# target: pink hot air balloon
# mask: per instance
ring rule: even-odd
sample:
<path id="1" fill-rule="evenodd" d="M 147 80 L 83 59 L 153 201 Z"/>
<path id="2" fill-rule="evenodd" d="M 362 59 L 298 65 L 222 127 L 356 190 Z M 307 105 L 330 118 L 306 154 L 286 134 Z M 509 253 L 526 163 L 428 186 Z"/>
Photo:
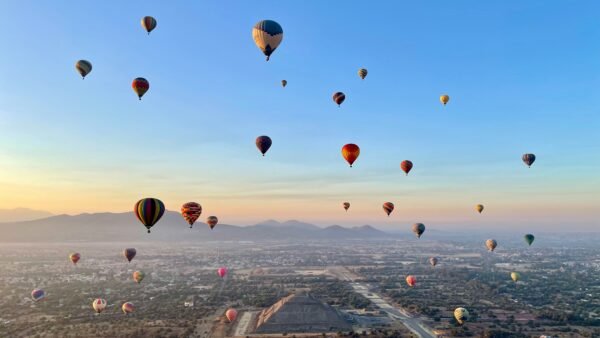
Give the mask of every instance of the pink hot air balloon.
<path id="1" fill-rule="evenodd" d="M 229 321 L 229 322 L 233 322 L 236 320 L 237 316 L 237 310 L 231 308 L 226 311 L 225 315 Z"/>
<path id="2" fill-rule="evenodd" d="M 217 275 L 218 273 L 219 277 L 224 278 L 226 275 L 228 271 L 227 272 L 227 268 L 223 267 L 222 267 L 217 270 Z"/>

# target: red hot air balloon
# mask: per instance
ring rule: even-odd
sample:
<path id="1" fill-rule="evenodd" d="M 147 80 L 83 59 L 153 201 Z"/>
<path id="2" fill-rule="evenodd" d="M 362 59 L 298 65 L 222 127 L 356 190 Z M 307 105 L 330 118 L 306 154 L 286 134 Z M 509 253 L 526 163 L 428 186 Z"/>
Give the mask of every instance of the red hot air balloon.
<path id="1" fill-rule="evenodd" d="M 340 106 L 344 102 L 345 98 L 345 94 L 342 92 L 337 92 L 333 94 L 333 101 Z"/>
<path id="2" fill-rule="evenodd" d="M 135 248 L 126 248 L 123 252 L 124 257 L 130 262 L 135 257 L 137 252 Z"/>
<path id="3" fill-rule="evenodd" d="M 126 314 L 133 313 L 135 310 L 135 305 L 130 302 L 125 302 L 122 306 L 122 310 L 124 314 Z"/>
<path id="4" fill-rule="evenodd" d="M 142 96 L 148 91 L 150 86 L 148 81 L 145 78 L 139 77 L 135 79 L 134 79 L 132 83 L 132 88 L 137 95 L 138 95 L 139 100 L 141 100 Z"/>
<path id="5" fill-rule="evenodd" d="M 351 168 L 353 164 L 359 156 L 360 154 L 360 148 L 355 144 L 347 144 L 343 146 L 341 151 L 342 155 L 347 162 L 348 162 Z"/>
<path id="6" fill-rule="evenodd" d="M 264 135 L 262 136 L 257 137 L 255 142 L 256 146 L 262 154 L 264 156 L 265 154 L 270 148 L 272 144 L 272 141 L 270 137 Z"/>
<path id="7" fill-rule="evenodd" d="M 224 278 L 226 275 L 228 271 L 227 272 L 227 268 L 223 267 L 222 267 L 217 270 L 217 275 L 218 273 L 219 277 Z"/>
<path id="8" fill-rule="evenodd" d="M 184 204 L 183 204 L 181 208 L 181 212 L 182 216 L 190 226 L 191 229 L 193 225 L 202 213 L 202 209 L 201 205 L 195 202 L 188 202 Z"/>
<path id="9" fill-rule="evenodd" d="M 209 216 L 206 221 L 207 225 L 209 225 L 210 229 L 212 229 L 216 226 L 218 222 L 218 218 L 215 216 Z"/>
<path id="10" fill-rule="evenodd" d="M 384 212 L 389 216 L 393 211 L 394 209 L 394 204 L 391 202 L 385 202 L 382 207 L 383 207 Z"/>
<path id="11" fill-rule="evenodd" d="M 69 258 L 72 262 L 75 266 L 80 259 L 81 257 L 82 256 L 78 253 L 71 253 L 69 256 Z"/>
<path id="12" fill-rule="evenodd" d="M 413 166 L 413 164 L 412 162 L 408 160 L 405 160 L 401 162 L 400 167 L 405 173 L 407 176 L 411 170 Z"/>
<path id="13" fill-rule="evenodd" d="M 237 316 L 237 310 L 231 308 L 227 310 L 225 314 L 229 322 L 233 322 L 236 320 Z"/>
<path id="14" fill-rule="evenodd" d="M 412 287 L 416 285 L 416 278 L 414 276 L 410 275 L 406 277 L 406 281 L 409 286 Z"/>

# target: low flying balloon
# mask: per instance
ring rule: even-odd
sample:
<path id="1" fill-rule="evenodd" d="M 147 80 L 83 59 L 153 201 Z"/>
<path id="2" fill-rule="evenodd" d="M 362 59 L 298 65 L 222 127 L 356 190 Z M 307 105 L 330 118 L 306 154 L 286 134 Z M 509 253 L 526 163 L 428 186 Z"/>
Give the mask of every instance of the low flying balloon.
<path id="1" fill-rule="evenodd" d="M 333 100 L 339 107 L 344 102 L 345 98 L 345 94 L 342 92 L 337 92 L 333 94 Z"/>
<path id="2" fill-rule="evenodd" d="M 226 318 L 230 321 L 228 322 L 233 322 L 236 320 L 237 316 L 237 310 L 231 308 L 227 310 L 225 314 Z"/>
<path id="3" fill-rule="evenodd" d="M 254 25 L 252 30 L 252 34 L 254 41 L 257 46 L 263 53 L 266 57 L 266 61 L 269 61 L 271 55 L 281 43 L 283 38 L 283 31 L 281 26 L 277 22 L 270 20 L 263 20 Z"/>
<path id="4" fill-rule="evenodd" d="M 536 237 L 532 234 L 526 234 L 524 237 L 525 240 L 530 247 L 533 242 L 535 238 Z"/>
<path id="5" fill-rule="evenodd" d="M 200 204 L 195 202 L 188 202 L 184 204 L 183 204 L 181 208 L 181 212 L 182 216 L 190 226 L 191 229 L 193 225 L 202 213 L 202 208 Z"/>
<path id="6" fill-rule="evenodd" d="M 391 202 L 387 202 L 383 203 L 382 207 L 384 211 L 389 217 L 392 212 L 393 212 L 394 208 L 394 204 Z"/>
<path id="7" fill-rule="evenodd" d="M 147 31 L 148 35 L 149 35 L 151 31 L 155 29 L 157 25 L 157 22 L 155 18 L 151 16 L 146 16 L 141 19 L 141 26 Z"/>
<path id="8" fill-rule="evenodd" d="M 261 136 L 257 137 L 255 142 L 256 146 L 262 154 L 264 156 L 266 152 L 271 148 L 272 142 L 271 138 L 268 136 L 262 135 L 264 136 Z"/>
<path id="9" fill-rule="evenodd" d="M 484 209 L 484 206 L 482 204 L 478 204 L 475 206 L 475 210 L 479 213 L 481 214 Z"/>
<path id="10" fill-rule="evenodd" d="M 359 68 L 358 74 L 360 78 L 364 80 L 366 77 L 368 73 L 367 69 L 363 68 L 361 68 L 360 70 Z"/>
<path id="11" fill-rule="evenodd" d="M 359 156 L 360 154 L 360 147 L 355 144 L 347 144 L 343 146 L 341 151 L 342 155 L 347 162 L 348 162 L 351 168 L 353 164 Z"/>
<path id="12" fill-rule="evenodd" d="M 489 251 L 493 252 L 497 246 L 497 244 L 496 240 L 492 239 L 487 239 L 485 243 L 486 246 Z"/>
<path id="13" fill-rule="evenodd" d="M 533 154 L 532 154 L 526 153 L 528 154 L 524 154 L 522 157 L 523 162 L 529 167 L 535 162 L 536 158 L 537 157 Z"/>
<path id="14" fill-rule="evenodd" d="M 105 299 L 98 298 L 93 301 L 92 306 L 94 310 L 96 313 L 100 313 L 104 311 L 107 305 L 107 303 Z"/>
<path id="15" fill-rule="evenodd" d="M 35 289 L 31 292 L 31 296 L 32 300 L 36 302 L 40 301 L 44 299 L 46 295 L 45 291 L 42 289 Z"/>
<path id="16" fill-rule="evenodd" d="M 438 258 L 435 257 L 431 257 L 429 260 L 430 264 L 435 267 L 438 263 Z"/>
<path id="17" fill-rule="evenodd" d="M 79 253 L 71 253 L 69 256 L 69 258 L 74 265 L 76 265 L 79 260 L 80 260 L 81 256 Z"/>
<path id="18" fill-rule="evenodd" d="M 133 280 L 138 283 L 138 284 L 142 282 L 142 281 L 145 277 L 145 273 L 144 273 L 141 271 L 136 271 L 134 272 L 133 273 Z"/>
<path id="19" fill-rule="evenodd" d="M 416 285 L 416 278 L 414 276 L 410 275 L 406 277 L 406 281 L 409 286 L 412 287 Z"/>
<path id="20" fill-rule="evenodd" d="M 227 268 L 223 267 L 222 267 L 217 270 L 217 272 L 218 276 L 222 278 L 224 278 L 226 275 L 228 271 Z"/>
<path id="21" fill-rule="evenodd" d="M 122 306 L 122 310 L 124 314 L 126 314 L 134 312 L 135 308 L 135 306 L 130 302 L 125 302 Z"/>
<path id="22" fill-rule="evenodd" d="M 123 256 L 130 262 L 135 257 L 137 252 L 135 248 L 125 248 L 123 252 Z"/>
<path id="23" fill-rule="evenodd" d="M 465 308 L 459 307 L 454 310 L 454 316 L 458 323 L 462 325 L 465 321 L 467 321 L 469 317 L 469 313 Z"/>
<path id="24" fill-rule="evenodd" d="M 511 275 L 511 279 L 515 282 L 519 281 L 521 278 L 521 276 L 519 272 L 511 272 L 510 277 Z"/>
<path id="25" fill-rule="evenodd" d="M 165 212 L 165 208 L 163 202 L 158 199 L 154 198 L 143 198 L 137 202 L 134 206 L 134 212 L 139 221 L 147 228 L 147 232 L 150 233 L 150 230 L 154 224 L 156 224 L 161 218 Z"/>
<path id="26" fill-rule="evenodd" d="M 442 102 L 444 106 L 449 102 L 450 98 L 448 95 L 441 95 L 440 98 L 441 104 Z"/>
<path id="27" fill-rule="evenodd" d="M 82 79 L 86 79 L 84 78 L 90 73 L 92 69 L 92 65 L 89 61 L 85 60 L 78 60 L 75 65 L 75 67 L 78 72 L 82 77 Z"/>
<path id="28" fill-rule="evenodd" d="M 347 211 L 350 207 L 350 203 L 348 202 L 344 202 L 343 204 L 343 208 Z"/>
<path id="29" fill-rule="evenodd" d="M 401 162 L 400 167 L 405 173 L 407 176 L 411 170 L 413 166 L 413 164 L 412 162 L 408 160 L 405 160 Z"/>
<path id="30" fill-rule="evenodd" d="M 412 225 L 412 230 L 416 235 L 419 239 L 424 232 L 425 230 L 425 225 L 422 223 L 416 223 Z"/>
<path id="31" fill-rule="evenodd" d="M 132 86 L 132 88 L 137 95 L 139 99 L 140 101 L 142 97 L 147 91 L 148 91 L 150 86 L 148 81 L 144 78 L 140 77 L 133 79 Z"/>
<path id="32" fill-rule="evenodd" d="M 285 88 L 287 84 L 287 80 L 283 80 L 281 81 L 282 87 L 284 87 Z"/>
<path id="33" fill-rule="evenodd" d="M 211 230 L 212 229 L 216 226 L 218 222 L 218 218 L 215 216 L 209 216 L 206 221 L 206 222 L 209 226 Z"/>

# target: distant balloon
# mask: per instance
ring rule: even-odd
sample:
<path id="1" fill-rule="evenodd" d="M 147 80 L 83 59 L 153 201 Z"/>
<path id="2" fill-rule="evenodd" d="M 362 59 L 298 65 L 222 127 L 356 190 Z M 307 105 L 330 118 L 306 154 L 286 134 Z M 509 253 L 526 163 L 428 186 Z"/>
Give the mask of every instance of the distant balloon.
<path id="1" fill-rule="evenodd" d="M 348 202 L 344 202 L 343 205 L 344 209 L 347 211 L 350 207 L 350 203 Z"/>
<path id="2" fill-rule="evenodd" d="M 31 292 L 31 296 L 32 300 L 36 302 L 40 301 L 44 299 L 46 295 L 45 291 L 42 289 L 35 289 Z"/>
<path id="3" fill-rule="evenodd" d="M 79 260 L 80 260 L 81 256 L 79 253 L 71 253 L 69 256 L 69 258 L 74 265 L 76 265 Z"/>
<path id="4" fill-rule="evenodd" d="M 218 218 L 215 216 L 209 216 L 206 221 L 206 222 L 209 226 L 211 230 L 212 229 L 216 226 L 218 222 Z"/>
<path id="5" fill-rule="evenodd" d="M 138 284 L 142 282 L 142 281 L 145 277 L 145 273 L 144 273 L 141 271 L 135 271 L 133 274 L 133 280 L 137 282 Z"/>
<path id="6" fill-rule="evenodd" d="M 122 310 L 124 314 L 126 314 L 134 312 L 135 308 L 135 306 L 130 302 L 125 302 L 122 306 Z"/>
<path id="7" fill-rule="evenodd" d="M 262 154 L 264 156 L 266 152 L 271 148 L 272 142 L 271 138 L 268 136 L 262 135 L 264 136 L 261 136 L 257 137 L 255 142 L 256 146 Z"/>
<path id="8" fill-rule="evenodd" d="M 147 228 L 147 232 L 150 233 L 150 230 L 154 224 L 156 224 L 161 218 L 165 212 L 165 208 L 163 202 L 158 199 L 154 198 L 143 198 L 137 202 L 134 206 L 134 213 L 140 222 Z"/>
<path id="9" fill-rule="evenodd" d="M 347 162 L 348 162 L 351 168 L 353 164 L 359 156 L 360 154 L 360 148 L 355 144 L 347 144 L 343 146 L 341 151 L 342 155 Z"/>
<path id="10" fill-rule="evenodd" d="M 150 33 L 150 32 L 156 28 L 157 24 L 157 23 L 156 19 L 151 16 L 146 16 L 141 19 L 141 23 L 142 27 L 146 30 L 149 35 Z"/>
<path id="11" fill-rule="evenodd" d="M 429 260 L 430 264 L 435 267 L 438 263 L 438 258 L 435 257 L 431 257 Z"/>
<path id="12" fill-rule="evenodd" d="M 135 248 L 126 248 L 123 252 L 124 257 L 130 262 L 135 257 L 137 252 Z"/>
<path id="13" fill-rule="evenodd" d="M 413 164 L 412 162 L 408 160 L 405 160 L 401 162 L 400 167 L 405 173 L 407 176 L 411 170 L 413 166 Z"/>
<path id="14" fill-rule="evenodd" d="M 393 212 L 394 208 L 394 204 L 391 202 L 386 202 L 384 203 L 383 203 L 382 207 L 385 213 L 389 216 Z"/>
<path id="15" fill-rule="evenodd" d="M 227 319 L 230 321 L 228 322 L 234 322 L 236 319 L 238 314 L 236 310 L 232 308 L 231 308 L 227 310 L 225 314 Z"/>
<path id="16" fill-rule="evenodd" d="M 283 80 L 281 81 L 282 87 L 284 87 L 285 88 L 287 84 L 287 80 Z"/>
<path id="17" fill-rule="evenodd" d="M 93 301 L 92 306 L 94 310 L 96 313 L 100 313 L 104 311 L 107 305 L 107 303 L 105 299 L 98 298 Z"/>
<path id="18" fill-rule="evenodd" d="M 462 325 L 465 321 L 467 321 L 469 317 L 469 313 L 465 308 L 459 307 L 460 308 L 456 308 L 454 312 L 454 316 L 458 323 Z"/>
<path id="19" fill-rule="evenodd" d="M 83 80 L 92 70 L 92 65 L 89 61 L 85 60 L 78 60 L 75 65 L 76 70 L 77 70 L 82 77 Z"/>
<path id="20" fill-rule="evenodd" d="M 345 94 L 341 92 L 335 92 L 333 96 L 333 101 L 340 106 L 344 102 L 345 98 Z"/>
<path id="21" fill-rule="evenodd" d="M 416 285 L 416 278 L 414 276 L 410 275 L 406 277 L 406 281 L 409 286 L 412 287 Z"/>
<path id="22" fill-rule="evenodd" d="M 448 95 L 441 95 L 440 98 L 441 104 L 442 102 L 444 106 L 449 102 L 450 98 Z"/>
<path id="23" fill-rule="evenodd" d="M 533 154 L 531 154 L 527 153 L 529 154 L 524 154 L 522 157 L 523 162 L 529 167 L 535 162 L 536 158 L 537 157 Z"/>
<path id="24" fill-rule="evenodd" d="M 150 86 L 148 81 L 145 78 L 139 77 L 135 79 L 134 79 L 132 83 L 132 88 L 137 95 L 138 95 L 139 100 L 141 100 L 142 96 L 148 91 Z"/>
<path id="25" fill-rule="evenodd" d="M 510 277 L 511 275 L 511 279 L 515 282 L 519 281 L 521 278 L 521 276 L 519 272 L 511 272 Z"/>
<path id="26" fill-rule="evenodd" d="M 483 209 L 484 211 L 484 206 L 482 204 L 478 204 L 475 206 L 475 210 L 479 213 L 482 213 Z"/>
<path id="27" fill-rule="evenodd" d="M 217 275 L 218 273 L 219 277 L 224 278 L 226 275 L 228 271 L 227 269 L 228 268 L 222 267 L 217 270 Z"/>
<path id="28" fill-rule="evenodd" d="M 366 77 L 368 73 L 367 69 L 363 68 L 361 68 L 360 70 L 359 68 L 358 74 L 360 78 L 364 80 Z"/>
<path id="29" fill-rule="evenodd" d="M 535 238 L 536 237 L 532 234 L 526 234 L 524 237 L 525 240 L 530 247 L 533 242 Z"/>
<path id="30" fill-rule="evenodd" d="M 269 61 L 271 55 L 281 43 L 283 38 L 283 31 L 281 26 L 277 22 L 270 20 L 262 20 L 253 27 L 252 34 L 254 41 L 257 46 L 263 53 L 266 57 L 266 60 Z"/>
<path id="31" fill-rule="evenodd" d="M 487 239 L 485 243 L 488 250 L 493 252 L 497 246 L 497 244 L 496 240 L 492 239 Z"/>
<path id="32" fill-rule="evenodd" d="M 412 230 L 416 235 L 419 239 L 424 232 L 425 230 L 425 225 L 422 223 L 416 223 L 412 225 Z"/>
<path id="33" fill-rule="evenodd" d="M 193 225 L 202 213 L 202 209 L 201 205 L 195 202 L 188 202 L 184 204 L 183 204 L 181 208 L 181 212 L 182 216 L 190 226 L 191 229 Z"/>

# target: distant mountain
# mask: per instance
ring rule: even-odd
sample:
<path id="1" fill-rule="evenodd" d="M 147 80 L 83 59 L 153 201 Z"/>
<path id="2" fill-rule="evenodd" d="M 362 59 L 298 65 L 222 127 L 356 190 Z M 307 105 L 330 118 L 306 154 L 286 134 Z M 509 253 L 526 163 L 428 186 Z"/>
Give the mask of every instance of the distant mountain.
<path id="1" fill-rule="evenodd" d="M 53 214 L 47 211 L 35 210 L 27 208 L 16 208 L 14 209 L 0 209 L 0 222 L 15 222 L 32 220 L 44 218 L 52 216 Z"/>
<path id="2" fill-rule="evenodd" d="M 72 216 L 68 215 L 58 215 L 30 221 L 0 223 L 0 242 L 64 242 L 79 241 L 83 242 L 94 241 L 100 242 L 113 241 L 131 242 L 136 241 L 186 241 L 231 240 L 238 241 L 287 240 L 352 239 L 385 238 L 391 236 L 368 225 L 362 227 L 346 228 L 338 225 L 325 228 L 321 228 L 315 225 L 294 220 L 283 222 L 271 220 L 248 226 L 239 226 L 223 224 L 219 224 L 211 231 L 205 223 L 197 222 L 191 230 L 178 212 L 167 211 L 161 220 L 152 229 L 152 234 L 147 234 L 144 227 L 131 212 L 119 213 L 86 213 Z"/>

